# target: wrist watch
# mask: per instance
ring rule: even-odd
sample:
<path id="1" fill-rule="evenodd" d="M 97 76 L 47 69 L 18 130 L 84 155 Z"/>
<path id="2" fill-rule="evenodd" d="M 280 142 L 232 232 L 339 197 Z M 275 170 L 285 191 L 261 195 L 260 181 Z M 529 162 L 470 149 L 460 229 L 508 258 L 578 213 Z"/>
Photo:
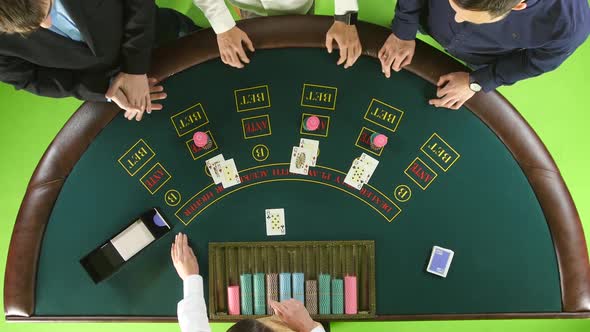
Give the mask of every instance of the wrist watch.
<path id="1" fill-rule="evenodd" d="M 357 23 L 358 13 L 358 12 L 351 11 L 347 11 L 345 14 L 341 15 L 334 15 L 334 20 L 338 22 L 342 22 L 346 24 L 347 25 L 354 25 Z"/>
<path id="2" fill-rule="evenodd" d="M 481 85 L 476 82 L 475 81 L 474 79 L 470 74 L 469 79 L 470 77 L 469 82 L 470 80 L 469 88 L 474 92 L 480 92 L 482 89 Z"/>

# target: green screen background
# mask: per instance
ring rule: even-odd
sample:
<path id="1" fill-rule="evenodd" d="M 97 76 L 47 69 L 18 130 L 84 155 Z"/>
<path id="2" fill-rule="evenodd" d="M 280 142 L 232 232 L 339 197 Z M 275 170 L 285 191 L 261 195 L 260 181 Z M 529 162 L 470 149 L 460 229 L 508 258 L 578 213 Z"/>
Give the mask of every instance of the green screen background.
<path id="1" fill-rule="evenodd" d="M 590 42 L 586 41 L 558 70 L 539 77 L 520 82 L 513 86 L 500 88 L 500 92 L 510 100 L 539 135 L 556 161 L 576 204 L 586 231 L 586 241 L 590 241 L 590 178 L 587 174 L 590 162 L 590 138 L 586 122 L 590 120 L 587 108 L 581 101 L 590 88 Z M 60 129 L 81 103 L 74 99 L 53 99 L 38 97 L 26 92 L 16 92 L 12 87 L 0 83 L 0 92 L 5 110 L 0 113 L 0 202 L 0 275 L 4 275 L 7 252 L 13 225 L 30 177 L 45 150 Z M 332 330 L 337 332 L 360 331 L 365 330 L 411 332 L 436 330 L 441 332 L 484 331 L 522 332 L 535 331 L 590 331 L 590 320 L 500 320 L 490 321 L 345 323 L 332 323 Z M 77 331 L 96 332 L 108 329 L 112 332 L 123 331 L 127 332 L 178 331 L 178 324 L 139 324 L 119 323 L 97 324 L 62 323 L 24 324 L 6 323 L 3 314 L 0 318 L 0 330 L 7 332 Z M 393 15 L 395 0 L 360 0 L 360 19 L 388 27 Z M 159 0 L 161 6 L 172 7 L 188 14 L 201 25 L 206 25 L 203 15 L 187 0 Z M 333 0 L 316 0 L 316 14 L 332 15 L 333 11 Z M 225 331 L 230 324 L 213 324 L 213 331 Z M 433 44 L 429 37 L 418 37 Z"/>

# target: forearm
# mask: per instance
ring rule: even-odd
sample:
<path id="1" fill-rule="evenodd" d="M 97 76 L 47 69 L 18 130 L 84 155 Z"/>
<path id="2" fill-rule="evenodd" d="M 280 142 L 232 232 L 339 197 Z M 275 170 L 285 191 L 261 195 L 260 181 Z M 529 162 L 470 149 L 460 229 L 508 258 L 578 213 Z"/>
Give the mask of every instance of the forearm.
<path id="1" fill-rule="evenodd" d="M 55 98 L 73 97 L 85 101 L 97 101 L 102 102 L 106 101 L 105 92 L 107 91 L 109 82 L 107 78 L 90 75 L 77 80 L 62 80 L 59 82 L 54 78 L 46 76 L 42 79 L 27 82 L 22 88 L 23 89 L 37 95 Z"/>
<path id="2" fill-rule="evenodd" d="M 182 332 L 211 332 L 207 315 L 207 310 L 204 298 L 203 289 L 203 281 L 201 276 L 197 275 L 191 275 L 184 280 L 183 289 L 184 296 L 183 300 L 178 303 L 178 320 Z"/>
<path id="3" fill-rule="evenodd" d="M 420 16 L 428 0 L 398 0 L 396 5 L 394 17 L 392 23 L 392 31 L 397 38 L 404 40 L 414 40 L 420 24 Z"/>
<path id="4" fill-rule="evenodd" d="M 109 84 L 109 79 L 106 73 L 93 73 L 62 69 L 38 66 L 16 58 L 4 57 L 0 57 L 0 80 L 15 87 L 18 90 L 25 90 L 37 95 L 56 98 L 73 97 L 83 100 L 94 101 L 106 101 L 104 96 Z"/>
<path id="5" fill-rule="evenodd" d="M 204 14 L 211 25 L 216 34 L 220 34 L 229 30 L 235 26 L 235 22 L 228 8 L 223 0 L 193 0 L 194 4 L 203 11 Z"/>
<path id="6" fill-rule="evenodd" d="M 124 3 L 124 35 L 121 47 L 122 54 L 120 67 L 122 72 L 130 74 L 146 74 L 150 66 L 152 48 L 154 43 L 155 27 L 155 12 L 156 8 L 154 0 L 126 0 Z"/>
<path id="7" fill-rule="evenodd" d="M 555 69 L 564 61 L 571 52 L 564 51 L 562 52 L 549 52 L 541 50 L 531 50 L 524 50 L 512 53 L 499 58 L 495 61 L 484 67 L 478 69 L 471 73 L 471 79 L 480 84 L 485 92 L 491 91 L 500 86 L 507 85 L 511 85 L 521 80 L 534 77 Z"/>

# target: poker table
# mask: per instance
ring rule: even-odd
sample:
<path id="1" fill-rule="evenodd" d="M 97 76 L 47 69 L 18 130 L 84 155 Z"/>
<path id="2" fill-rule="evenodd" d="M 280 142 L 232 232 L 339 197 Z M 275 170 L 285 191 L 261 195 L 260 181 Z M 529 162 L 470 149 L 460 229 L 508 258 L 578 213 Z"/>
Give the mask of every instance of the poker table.
<path id="1" fill-rule="evenodd" d="M 412 65 L 388 79 L 382 75 L 376 55 L 390 31 L 369 23 L 358 23 L 364 54 L 351 69 L 336 66 L 337 54 L 327 54 L 323 40 L 332 20 L 328 17 L 286 16 L 242 21 L 239 26 L 250 35 L 257 49 L 246 68 L 238 70 L 220 63 L 214 32 L 205 29 L 155 51 L 150 75 L 162 81 L 168 95 L 163 110 L 145 117 L 141 122 L 127 121 L 115 104 L 90 102 L 83 104 L 54 139 L 34 172 L 15 223 L 6 267 L 4 297 L 7 321 L 174 321 L 183 286 L 168 257 L 174 233 L 186 232 L 197 254 L 206 286 L 208 282 L 208 242 L 375 240 L 376 318 L 380 320 L 473 319 L 543 317 L 590 317 L 590 269 L 582 227 L 574 204 L 555 163 L 537 135 L 513 107 L 497 92 L 477 94 L 458 112 L 429 106 L 439 75 L 465 69 L 460 63 L 418 40 Z M 94 285 L 78 261 L 151 206 L 159 208 L 174 230 L 138 254 L 110 279 Z M 320 146 L 317 165 L 306 175 L 289 173 L 290 152 L 302 138 L 318 139 Z M 204 161 L 220 153 L 227 159 L 234 158 L 242 184 L 227 188 L 213 183 Z M 380 161 L 369 183 L 358 190 L 342 182 L 353 161 L 364 152 Z M 443 278 L 424 271 L 434 245 L 455 251 L 448 277 Z M 265 232 L 264 210 L 270 208 L 285 208 L 286 235 L 270 237 Z M 191 140 L 195 131 L 208 132 L 214 144 L 208 149 L 197 148 Z M 371 149 L 369 136 L 376 132 L 386 135 L 390 142 L 380 150 Z M 310 133 L 302 128 L 302 118 L 318 115 L 321 128 Z"/>

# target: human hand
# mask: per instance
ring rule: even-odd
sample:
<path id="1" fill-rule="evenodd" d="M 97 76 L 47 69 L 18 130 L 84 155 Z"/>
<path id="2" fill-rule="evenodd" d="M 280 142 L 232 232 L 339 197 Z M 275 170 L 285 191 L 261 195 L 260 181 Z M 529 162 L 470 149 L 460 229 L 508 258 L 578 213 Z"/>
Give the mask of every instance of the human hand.
<path id="1" fill-rule="evenodd" d="M 344 63 L 344 68 L 349 68 L 355 63 L 360 56 L 362 51 L 362 45 L 361 45 L 357 30 L 355 25 L 348 25 L 342 22 L 335 21 L 326 34 L 326 46 L 328 53 L 332 53 L 333 47 L 333 41 L 335 40 L 339 48 L 339 52 L 340 56 L 336 65 L 340 65 Z"/>
<path id="2" fill-rule="evenodd" d="M 397 38 L 392 32 L 378 53 L 378 57 L 382 66 L 382 71 L 388 79 L 392 69 L 398 73 L 402 68 L 411 63 L 415 50 L 415 40 L 404 40 Z"/>
<path id="3" fill-rule="evenodd" d="M 105 94 L 106 98 L 113 99 L 118 89 L 123 91 L 127 99 L 128 103 L 138 109 L 142 112 L 146 111 L 151 112 L 150 91 L 147 75 L 143 74 L 139 75 L 128 74 L 121 71 L 113 80 L 109 88 Z"/>
<path id="4" fill-rule="evenodd" d="M 199 274 L 199 267 L 197 259 L 192 249 L 188 244 L 188 237 L 184 234 L 178 233 L 175 238 L 173 245 L 172 243 L 171 254 L 173 264 L 179 276 L 182 280 L 191 275 L 195 275 Z"/>
<path id="5" fill-rule="evenodd" d="M 128 99 L 121 89 L 116 91 L 111 100 L 117 104 L 121 109 L 125 111 L 124 115 L 128 120 L 132 120 L 135 118 L 138 122 L 142 119 L 144 112 L 129 103 Z M 167 96 L 162 86 L 157 84 L 157 80 L 154 78 L 149 78 L 148 82 L 150 87 L 150 98 L 152 102 L 155 101 L 165 99 Z M 164 107 L 160 104 L 153 103 L 150 110 L 160 110 Z"/>
<path id="6" fill-rule="evenodd" d="M 112 102 L 116 103 L 119 108 L 125 111 L 125 112 L 124 116 L 129 120 L 133 119 L 138 114 L 143 114 L 143 112 L 140 112 L 139 108 L 132 106 L 127 99 L 127 98 L 120 88 L 119 90 L 116 90 L 111 99 Z"/>
<path id="7" fill-rule="evenodd" d="M 309 332 L 320 324 L 312 320 L 307 310 L 301 302 L 294 299 L 290 299 L 282 302 L 270 301 L 270 304 L 276 314 L 288 327 L 297 332 Z"/>
<path id="8" fill-rule="evenodd" d="M 476 93 L 470 89 L 469 73 L 465 72 L 454 72 L 440 77 L 437 83 L 437 95 L 438 99 L 433 99 L 429 100 L 429 104 L 438 107 L 443 107 L 455 110 L 459 109 L 464 103 L 472 97 Z"/>
<path id="9" fill-rule="evenodd" d="M 251 52 L 255 51 L 254 47 L 247 34 L 236 26 L 227 31 L 217 35 L 217 41 L 222 62 L 236 68 L 243 68 L 245 63 L 249 63 L 250 61 L 244 49 L 243 44 L 245 44 Z"/>
<path id="10" fill-rule="evenodd" d="M 158 103 L 154 103 L 154 101 L 162 100 L 166 98 L 167 96 L 162 85 L 158 85 L 159 82 L 154 78 L 149 78 L 148 81 L 150 92 L 151 110 L 162 110 L 163 106 L 162 105 Z M 146 111 L 149 115 L 152 111 Z"/>

